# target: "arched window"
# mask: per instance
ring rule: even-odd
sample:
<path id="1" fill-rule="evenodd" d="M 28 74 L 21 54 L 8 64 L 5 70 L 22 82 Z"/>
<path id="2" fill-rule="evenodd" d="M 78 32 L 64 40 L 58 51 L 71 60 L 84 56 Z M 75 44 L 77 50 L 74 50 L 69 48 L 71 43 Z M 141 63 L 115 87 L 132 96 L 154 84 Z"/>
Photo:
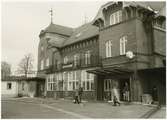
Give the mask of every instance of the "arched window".
<path id="1" fill-rule="evenodd" d="M 120 10 L 110 15 L 110 25 L 113 25 L 122 21 L 122 11 Z"/>

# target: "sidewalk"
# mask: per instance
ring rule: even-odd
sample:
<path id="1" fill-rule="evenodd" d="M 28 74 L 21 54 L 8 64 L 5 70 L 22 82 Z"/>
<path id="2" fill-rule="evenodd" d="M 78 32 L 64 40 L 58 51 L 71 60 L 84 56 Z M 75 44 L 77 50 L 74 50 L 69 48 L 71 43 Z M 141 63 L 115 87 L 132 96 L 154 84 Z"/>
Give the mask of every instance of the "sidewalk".
<path id="1" fill-rule="evenodd" d="M 12 100 L 20 102 L 25 102 L 29 103 L 42 104 L 46 106 L 50 107 L 61 110 L 68 111 L 78 114 L 82 116 L 86 116 L 90 118 L 148 118 L 148 116 L 157 108 L 153 106 L 152 106 L 137 104 L 131 103 L 133 104 L 121 104 L 121 106 L 112 106 L 112 104 L 111 103 L 103 102 L 97 102 L 99 101 L 93 102 L 92 101 L 88 102 L 85 101 L 81 104 L 74 104 L 72 100 L 64 99 L 60 99 L 56 100 L 52 98 L 13 98 L 7 100 Z M 165 118 L 165 116 L 164 111 L 162 115 L 161 113 L 163 112 L 157 112 L 156 114 L 151 116 L 151 118 Z M 166 111 L 166 108 L 165 109 Z"/>
<path id="2" fill-rule="evenodd" d="M 150 118 L 156 118 L 157 120 L 157 118 L 161 119 L 166 118 L 166 108 L 164 105 L 163 107 L 162 107 L 155 112 L 155 113 L 150 116 Z M 163 117 L 164 115 L 165 117 Z"/>

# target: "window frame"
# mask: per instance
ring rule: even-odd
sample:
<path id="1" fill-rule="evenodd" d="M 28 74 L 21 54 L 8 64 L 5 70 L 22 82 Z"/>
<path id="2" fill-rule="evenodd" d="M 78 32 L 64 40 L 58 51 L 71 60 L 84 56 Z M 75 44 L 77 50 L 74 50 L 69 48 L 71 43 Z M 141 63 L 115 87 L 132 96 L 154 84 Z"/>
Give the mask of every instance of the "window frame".
<path id="1" fill-rule="evenodd" d="M 122 22 L 122 10 L 119 10 L 111 14 L 109 20 L 110 18 L 109 22 L 110 20 L 109 24 L 112 25 Z"/>
<path id="2" fill-rule="evenodd" d="M 128 42 L 127 38 L 128 40 L 127 36 L 122 36 L 120 39 L 120 55 L 125 55 L 127 50 L 127 40 Z"/>
<path id="3" fill-rule="evenodd" d="M 79 54 L 75 54 L 74 57 L 74 66 L 80 65 L 79 64 L 79 58 L 80 60 Z"/>
<path id="4" fill-rule="evenodd" d="M 87 65 L 91 64 L 90 57 L 91 57 L 91 53 L 89 49 L 88 51 L 85 52 L 85 64 Z"/>
<path id="5" fill-rule="evenodd" d="M 52 74 L 48 76 L 47 79 L 47 91 L 56 91 L 57 89 L 57 81 L 56 74 L 54 74 L 56 75 Z"/>
<path id="6" fill-rule="evenodd" d="M 68 88 L 67 86 L 68 91 L 72 91 L 76 89 L 77 88 L 78 88 L 79 79 L 77 79 L 77 72 L 79 71 L 71 71 L 67 73 L 68 75 L 66 76 L 68 76 L 67 80 L 68 82 L 68 86 L 67 84 Z"/>
<path id="7" fill-rule="evenodd" d="M 7 90 L 11 90 L 12 88 L 12 84 L 13 83 L 9 82 L 7 84 Z"/>
<path id="8" fill-rule="evenodd" d="M 109 41 L 106 41 L 105 46 L 106 50 L 105 48 L 106 52 L 106 58 L 112 57 L 112 40 L 108 40 Z"/>
<path id="9" fill-rule="evenodd" d="M 81 86 L 82 86 L 84 91 L 94 91 L 94 74 L 88 73 L 87 74 L 86 70 L 82 70 L 81 73 Z M 89 90 L 88 88 L 89 86 Z M 87 77 L 88 76 L 90 77 Z"/>
<path id="10" fill-rule="evenodd" d="M 40 64 L 40 70 L 43 70 L 44 68 L 44 61 L 45 60 L 41 59 Z"/>

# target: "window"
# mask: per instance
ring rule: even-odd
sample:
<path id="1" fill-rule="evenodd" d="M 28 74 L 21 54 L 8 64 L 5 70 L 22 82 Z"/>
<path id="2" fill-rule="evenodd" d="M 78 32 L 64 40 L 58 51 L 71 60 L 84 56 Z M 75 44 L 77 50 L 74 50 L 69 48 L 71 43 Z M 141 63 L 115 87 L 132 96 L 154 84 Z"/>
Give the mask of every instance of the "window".
<path id="1" fill-rule="evenodd" d="M 63 83 L 62 74 L 61 73 L 57 73 L 56 75 L 57 85 L 57 90 L 62 91 L 63 89 Z"/>
<path id="2" fill-rule="evenodd" d="M 68 90 L 75 90 L 78 86 L 78 82 L 79 80 L 77 78 L 77 71 L 70 71 L 72 72 L 68 72 Z"/>
<path id="3" fill-rule="evenodd" d="M 106 57 L 112 57 L 112 41 L 110 40 L 105 43 L 106 51 Z"/>
<path id="4" fill-rule="evenodd" d="M 12 83 L 7 83 L 7 90 L 11 90 L 12 88 Z"/>
<path id="5" fill-rule="evenodd" d="M 64 64 L 67 64 L 68 62 L 68 57 L 66 55 L 64 58 Z"/>
<path id="6" fill-rule="evenodd" d="M 44 62 L 45 61 L 41 60 L 41 67 L 40 65 L 41 68 L 39 69 L 43 70 L 44 68 Z"/>
<path id="7" fill-rule="evenodd" d="M 122 36 L 124 37 L 120 38 L 120 55 L 122 55 L 126 54 L 126 48 L 127 40 L 127 36 Z"/>
<path id="8" fill-rule="evenodd" d="M 112 25 L 118 23 L 122 21 L 122 11 L 120 10 L 116 12 L 112 14 L 111 13 L 110 20 L 110 25 Z"/>
<path id="9" fill-rule="evenodd" d="M 49 66 L 49 56 L 46 60 L 46 66 Z"/>
<path id="10" fill-rule="evenodd" d="M 67 84 L 66 84 L 68 76 L 66 75 L 68 75 L 67 72 L 63 72 L 63 90 L 67 90 Z"/>
<path id="11" fill-rule="evenodd" d="M 105 79 L 104 82 L 104 90 L 107 91 L 111 91 L 112 87 L 111 83 L 112 85 L 112 80 L 110 79 Z"/>
<path id="12" fill-rule="evenodd" d="M 85 56 L 85 63 L 86 65 L 90 64 L 90 51 L 86 51 Z"/>
<path id="13" fill-rule="evenodd" d="M 74 56 L 74 66 L 80 65 L 79 64 L 79 55 L 77 54 L 75 55 Z"/>
<path id="14" fill-rule="evenodd" d="M 47 91 L 53 91 L 57 89 L 57 82 L 56 75 L 52 74 L 48 76 L 47 81 Z"/>
<path id="15" fill-rule="evenodd" d="M 83 90 L 88 91 L 90 91 L 94 89 L 94 75 L 86 72 L 86 70 L 83 70 L 81 73 L 81 85 L 83 88 Z"/>

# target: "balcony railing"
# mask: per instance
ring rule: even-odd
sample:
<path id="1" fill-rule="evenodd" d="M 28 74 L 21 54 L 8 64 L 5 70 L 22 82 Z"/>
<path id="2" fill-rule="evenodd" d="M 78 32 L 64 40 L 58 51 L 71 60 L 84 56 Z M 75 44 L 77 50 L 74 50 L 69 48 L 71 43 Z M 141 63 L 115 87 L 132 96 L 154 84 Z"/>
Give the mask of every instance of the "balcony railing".
<path id="1" fill-rule="evenodd" d="M 97 67 L 102 65 L 101 58 L 98 56 L 93 56 L 93 54 L 90 58 L 90 60 L 87 60 L 87 63 L 86 60 L 84 58 L 76 60 L 77 61 L 69 61 L 68 63 L 64 64 L 65 63 L 61 63 L 58 65 L 53 65 L 49 66 L 46 70 L 45 68 L 47 74 L 57 72 L 63 70 L 73 70 L 81 68 L 93 67 Z"/>

